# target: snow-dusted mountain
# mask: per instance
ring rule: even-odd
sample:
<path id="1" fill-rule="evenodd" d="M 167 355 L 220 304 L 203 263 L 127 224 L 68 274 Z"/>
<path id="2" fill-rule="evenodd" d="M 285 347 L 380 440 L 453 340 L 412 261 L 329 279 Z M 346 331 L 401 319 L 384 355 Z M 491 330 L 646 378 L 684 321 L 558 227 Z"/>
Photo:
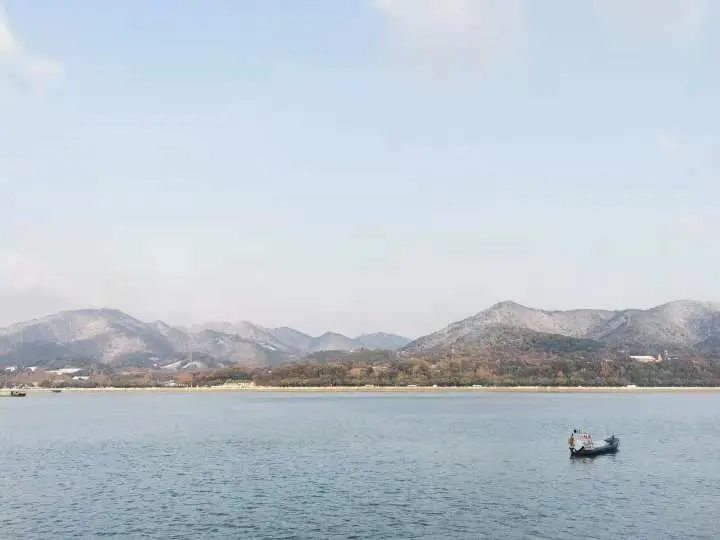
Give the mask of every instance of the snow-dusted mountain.
<path id="1" fill-rule="evenodd" d="M 160 321 L 146 323 L 118 310 L 110 309 L 86 309 L 66 311 L 0 328 L 0 365 L 42 365 L 61 360 L 87 360 L 113 365 L 167 366 L 179 362 L 198 362 L 207 365 L 238 363 L 261 366 L 299 360 L 312 353 L 335 350 L 381 349 L 400 350 L 406 355 L 432 354 L 455 347 L 498 352 L 502 348 L 534 348 L 533 343 L 546 343 L 537 337 L 552 335 L 591 342 L 603 347 L 624 349 L 643 354 L 674 347 L 699 351 L 720 350 L 720 304 L 687 300 L 679 300 L 647 309 L 603 310 L 587 309 L 563 311 L 535 309 L 512 302 L 501 302 L 471 317 L 451 324 L 443 329 L 410 342 L 406 338 L 384 333 L 363 335 L 353 339 L 331 331 L 315 338 L 291 328 L 266 328 L 247 322 L 234 323 L 214 322 L 189 328 L 175 327 Z"/>
<path id="2" fill-rule="evenodd" d="M 274 335 L 272 330 L 263 328 L 246 321 L 237 323 L 221 322 L 211 322 L 200 325 L 196 325 L 190 328 L 191 331 L 197 333 L 208 330 L 219 333 L 236 336 L 242 339 L 256 344 L 272 351 L 285 352 L 292 352 L 296 353 L 303 352 L 303 349 L 296 348 L 279 339 Z"/>
<path id="3" fill-rule="evenodd" d="M 92 360 L 113 365 L 167 365 L 193 354 L 204 361 L 266 365 L 299 359 L 310 353 L 325 350 L 353 350 L 363 348 L 396 348 L 397 344 L 410 341 L 398 336 L 383 334 L 371 344 L 366 340 L 355 340 L 339 334 L 327 333 L 315 338 L 290 328 L 267 329 L 248 322 L 233 323 L 213 322 L 188 328 L 175 327 L 160 321 L 146 323 L 118 310 L 110 309 L 84 309 L 61 312 L 48 316 L 0 328 L 0 363 L 26 365 L 49 363 L 59 358 Z"/>
<path id="4" fill-rule="evenodd" d="M 414 340 L 402 349 L 405 354 L 420 354 L 447 349 L 455 345 L 470 343 L 477 345 L 487 341 L 496 340 L 500 329 L 506 337 L 515 332 L 526 333 L 551 334 L 596 341 L 608 347 L 628 348 L 640 351 L 666 346 L 687 348 L 702 347 L 705 341 L 720 338 L 720 304 L 688 300 L 678 300 L 647 309 L 604 310 L 586 309 L 562 311 L 553 311 L 531 308 L 511 301 L 501 302 L 468 318 L 453 323 L 438 331 Z"/>

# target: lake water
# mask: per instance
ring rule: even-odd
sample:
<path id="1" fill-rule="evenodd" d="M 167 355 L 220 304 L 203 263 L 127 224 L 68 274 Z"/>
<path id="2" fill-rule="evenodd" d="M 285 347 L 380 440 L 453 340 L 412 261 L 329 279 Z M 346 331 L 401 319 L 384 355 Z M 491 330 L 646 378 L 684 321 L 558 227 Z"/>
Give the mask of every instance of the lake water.
<path id="1" fill-rule="evenodd" d="M 361 394 L 124 393 L 87 394 L 69 393 L 0 400 L 0 479 L 0 535 L 3 539 L 66 538 L 244 538 L 261 539 L 328 538 L 349 539 L 578 538 L 690 539 L 720 537 L 720 394 Z M 614 432 L 622 439 L 619 454 L 583 460 L 569 460 L 566 441 L 572 426 L 584 427 L 599 439 Z"/>

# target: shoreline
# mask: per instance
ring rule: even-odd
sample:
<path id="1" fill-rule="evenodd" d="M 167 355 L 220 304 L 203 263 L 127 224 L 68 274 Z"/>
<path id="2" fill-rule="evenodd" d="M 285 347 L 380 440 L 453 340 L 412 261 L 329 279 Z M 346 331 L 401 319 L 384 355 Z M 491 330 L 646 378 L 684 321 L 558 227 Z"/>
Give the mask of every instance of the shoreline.
<path id="1" fill-rule="evenodd" d="M 109 393 L 126 392 L 197 393 L 237 392 L 242 393 L 296 393 L 300 394 L 315 393 L 359 393 L 368 394 L 391 393 L 578 393 L 720 393 L 720 387 L 548 387 L 544 386 L 462 387 L 430 387 L 426 386 L 406 387 L 302 387 L 281 387 L 238 385 L 222 385 L 206 387 L 138 387 L 62 388 L 60 393 Z M 29 394 L 53 394 L 48 388 L 22 388 Z M 0 391 L 9 393 L 9 388 Z"/>

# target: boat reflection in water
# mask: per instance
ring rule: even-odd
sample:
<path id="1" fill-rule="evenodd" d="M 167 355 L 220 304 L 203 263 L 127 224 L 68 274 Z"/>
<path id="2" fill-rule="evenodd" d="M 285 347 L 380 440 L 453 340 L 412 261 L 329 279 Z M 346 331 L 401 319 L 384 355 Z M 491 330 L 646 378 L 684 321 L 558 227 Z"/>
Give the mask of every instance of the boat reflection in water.
<path id="1" fill-rule="evenodd" d="M 576 429 L 574 429 L 568 441 L 570 453 L 570 457 L 593 457 L 606 454 L 615 454 L 619 449 L 619 438 L 614 435 L 606 438 L 601 443 L 595 443 L 590 435 L 586 432 Z"/>

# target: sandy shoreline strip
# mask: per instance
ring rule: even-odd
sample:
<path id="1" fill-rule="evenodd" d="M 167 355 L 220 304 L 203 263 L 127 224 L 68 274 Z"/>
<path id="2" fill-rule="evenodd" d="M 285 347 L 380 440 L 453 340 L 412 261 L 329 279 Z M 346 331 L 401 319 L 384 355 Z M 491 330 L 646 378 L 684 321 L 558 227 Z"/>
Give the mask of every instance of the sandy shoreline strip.
<path id="1" fill-rule="evenodd" d="M 180 388 L 176 387 L 126 388 L 111 387 L 95 388 L 63 388 L 61 393 L 124 393 L 133 392 L 189 393 L 226 392 L 257 393 L 361 393 L 365 394 L 380 393 L 720 393 L 720 387 L 557 387 L 535 386 L 500 387 L 429 387 L 423 386 L 409 387 L 273 387 L 239 385 L 221 385 L 223 386 Z M 41 388 L 26 388 L 27 393 L 51 393 L 49 389 Z"/>

